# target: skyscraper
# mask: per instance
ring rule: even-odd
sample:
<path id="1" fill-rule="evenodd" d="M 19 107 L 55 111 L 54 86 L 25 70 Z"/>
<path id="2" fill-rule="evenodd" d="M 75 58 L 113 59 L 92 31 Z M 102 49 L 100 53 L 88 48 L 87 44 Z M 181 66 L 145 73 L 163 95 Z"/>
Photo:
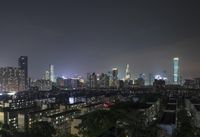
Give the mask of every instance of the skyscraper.
<path id="1" fill-rule="evenodd" d="M 45 80 L 50 80 L 50 75 L 49 70 L 46 70 L 45 75 Z"/>
<path id="2" fill-rule="evenodd" d="M 174 84 L 180 84 L 180 73 L 179 62 L 179 58 L 177 57 L 173 59 L 173 67 L 174 71 L 173 76 L 173 80 Z"/>
<path id="3" fill-rule="evenodd" d="M 112 71 L 112 86 L 115 88 L 117 88 L 118 84 L 118 68 L 113 68 Z"/>
<path id="4" fill-rule="evenodd" d="M 91 88 L 97 88 L 97 75 L 94 73 L 92 73 L 91 78 Z"/>
<path id="5" fill-rule="evenodd" d="M 87 73 L 87 80 L 86 84 L 87 88 L 91 88 L 91 73 Z"/>
<path id="6" fill-rule="evenodd" d="M 26 56 L 20 56 L 18 60 L 18 65 L 20 69 L 24 71 L 24 77 L 25 83 L 25 87 L 28 88 L 28 57 Z"/>
<path id="7" fill-rule="evenodd" d="M 149 85 L 152 85 L 153 78 L 152 77 L 152 73 L 149 73 Z"/>
<path id="8" fill-rule="evenodd" d="M 87 76 L 87 87 L 90 88 L 94 88 L 92 89 L 97 88 L 97 75 L 94 73 L 90 74 L 92 73 L 88 73 Z"/>
<path id="9" fill-rule="evenodd" d="M 55 81 L 55 79 L 54 76 L 55 78 L 54 71 L 54 66 L 53 65 L 49 65 L 49 69 L 50 81 L 53 82 Z"/>
<path id="10" fill-rule="evenodd" d="M 130 71 L 129 64 L 127 64 L 126 69 L 126 71 L 125 80 L 130 81 L 131 77 Z"/>
<path id="11" fill-rule="evenodd" d="M 131 80 L 131 75 L 129 65 L 128 63 L 126 66 L 126 68 L 124 80 L 124 87 L 127 88 L 133 85 L 133 80 Z"/>
<path id="12" fill-rule="evenodd" d="M 99 87 L 102 88 L 109 88 L 109 76 L 106 74 L 102 73 L 99 78 Z"/>

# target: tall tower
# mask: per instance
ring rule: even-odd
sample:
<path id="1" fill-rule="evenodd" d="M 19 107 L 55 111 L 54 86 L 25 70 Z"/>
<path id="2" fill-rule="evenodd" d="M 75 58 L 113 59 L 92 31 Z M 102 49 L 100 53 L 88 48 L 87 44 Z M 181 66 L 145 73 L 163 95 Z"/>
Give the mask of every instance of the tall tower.
<path id="1" fill-rule="evenodd" d="M 149 73 L 149 85 L 152 85 L 152 79 L 153 81 L 152 74 L 152 73 Z"/>
<path id="2" fill-rule="evenodd" d="M 91 88 L 97 88 L 97 75 L 94 73 L 92 73 L 91 78 Z"/>
<path id="3" fill-rule="evenodd" d="M 53 82 L 55 81 L 54 69 L 54 65 L 49 65 L 49 69 L 50 81 Z"/>
<path id="4" fill-rule="evenodd" d="M 128 63 L 126 67 L 126 71 L 125 80 L 131 81 L 130 80 L 131 77 L 129 65 Z"/>
<path id="5" fill-rule="evenodd" d="M 24 77 L 25 87 L 27 90 L 28 86 L 28 57 L 26 56 L 20 56 L 18 60 L 18 65 L 20 69 L 24 71 Z"/>
<path id="6" fill-rule="evenodd" d="M 112 71 L 112 86 L 116 88 L 118 85 L 117 81 L 118 83 L 118 68 L 113 68 Z"/>
<path id="7" fill-rule="evenodd" d="M 113 68 L 112 70 L 112 74 L 113 80 L 118 80 L 118 69 L 117 68 Z"/>
<path id="8" fill-rule="evenodd" d="M 177 57 L 173 59 L 173 67 L 174 71 L 173 76 L 173 80 L 174 84 L 180 84 L 180 71 L 179 62 L 179 58 Z"/>
<path id="9" fill-rule="evenodd" d="M 45 73 L 45 80 L 50 80 L 50 74 L 48 69 Z"/>

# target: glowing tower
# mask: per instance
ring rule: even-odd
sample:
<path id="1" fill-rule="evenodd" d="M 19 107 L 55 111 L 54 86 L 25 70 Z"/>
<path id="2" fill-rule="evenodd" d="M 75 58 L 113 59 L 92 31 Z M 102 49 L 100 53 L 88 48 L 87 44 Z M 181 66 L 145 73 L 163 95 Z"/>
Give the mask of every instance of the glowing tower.
<path id="1" fill-rule="evenodd" d="M 125 80 L 126 80 L 130 81 L 131 77 L 129 65 L 128 63 L 126 67 L 126 71 Z"/>
<path id="2" fill-rule="evenodd" d="M 174 71 L 173 76 L 173 80 L 174 84 L 180 84 L 180 71 L 179 62 L 179 58 L 177 57 L 173 59 L 173 67 Z"/>
<path id="3" fill-rule="evenodd" d="M 55 82 L 55 78 L 53 77 L 55 77 L 54 72 L 54 66 L 53 65 L 49 65 L 49 71 L 50 81 Z"/>

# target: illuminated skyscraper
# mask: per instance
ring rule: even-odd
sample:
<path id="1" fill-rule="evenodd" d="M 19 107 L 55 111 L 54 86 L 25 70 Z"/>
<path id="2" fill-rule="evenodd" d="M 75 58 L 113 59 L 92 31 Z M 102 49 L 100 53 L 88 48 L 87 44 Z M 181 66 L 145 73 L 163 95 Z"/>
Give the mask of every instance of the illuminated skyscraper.
<path id="1" fill-rule="evenodd" d="M 127 64 L 126 69 L 126 71 L 125 80 L 130 81 L 131 77 L 130 71 L 129 64 Z"/>
<path id="2" fill-rule="evenodd" d="M 179 62 L 179 58 L 177 57 L 173 59 L 173 66 L 174 70 L 173 79 L 174 84 L 180 84 L 180 73 Z"/>
<path id="3" fill-rule="evenodd" d="M 53 65 L 49 65 L 49 71 L 50 81 L 53 82 L 55 81 L 54 68 L 54 66 Z"/>

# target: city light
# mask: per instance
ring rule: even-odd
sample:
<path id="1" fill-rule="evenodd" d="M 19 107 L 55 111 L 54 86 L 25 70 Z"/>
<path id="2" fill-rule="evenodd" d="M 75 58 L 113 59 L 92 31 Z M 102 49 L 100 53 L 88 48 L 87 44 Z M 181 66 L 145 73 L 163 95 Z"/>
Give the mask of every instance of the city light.
<path id="1" fill-rule="evenodd" d="M 2 0 L 0 4 L 0 125 L 0 137 L 151 137 L 200 137 L 200 21 L 200 14 L 199 1 L 149 1 L 126 1 L 103 0 L 53 1 L 40 1 L 34 0 L 30 1 Z"/>

